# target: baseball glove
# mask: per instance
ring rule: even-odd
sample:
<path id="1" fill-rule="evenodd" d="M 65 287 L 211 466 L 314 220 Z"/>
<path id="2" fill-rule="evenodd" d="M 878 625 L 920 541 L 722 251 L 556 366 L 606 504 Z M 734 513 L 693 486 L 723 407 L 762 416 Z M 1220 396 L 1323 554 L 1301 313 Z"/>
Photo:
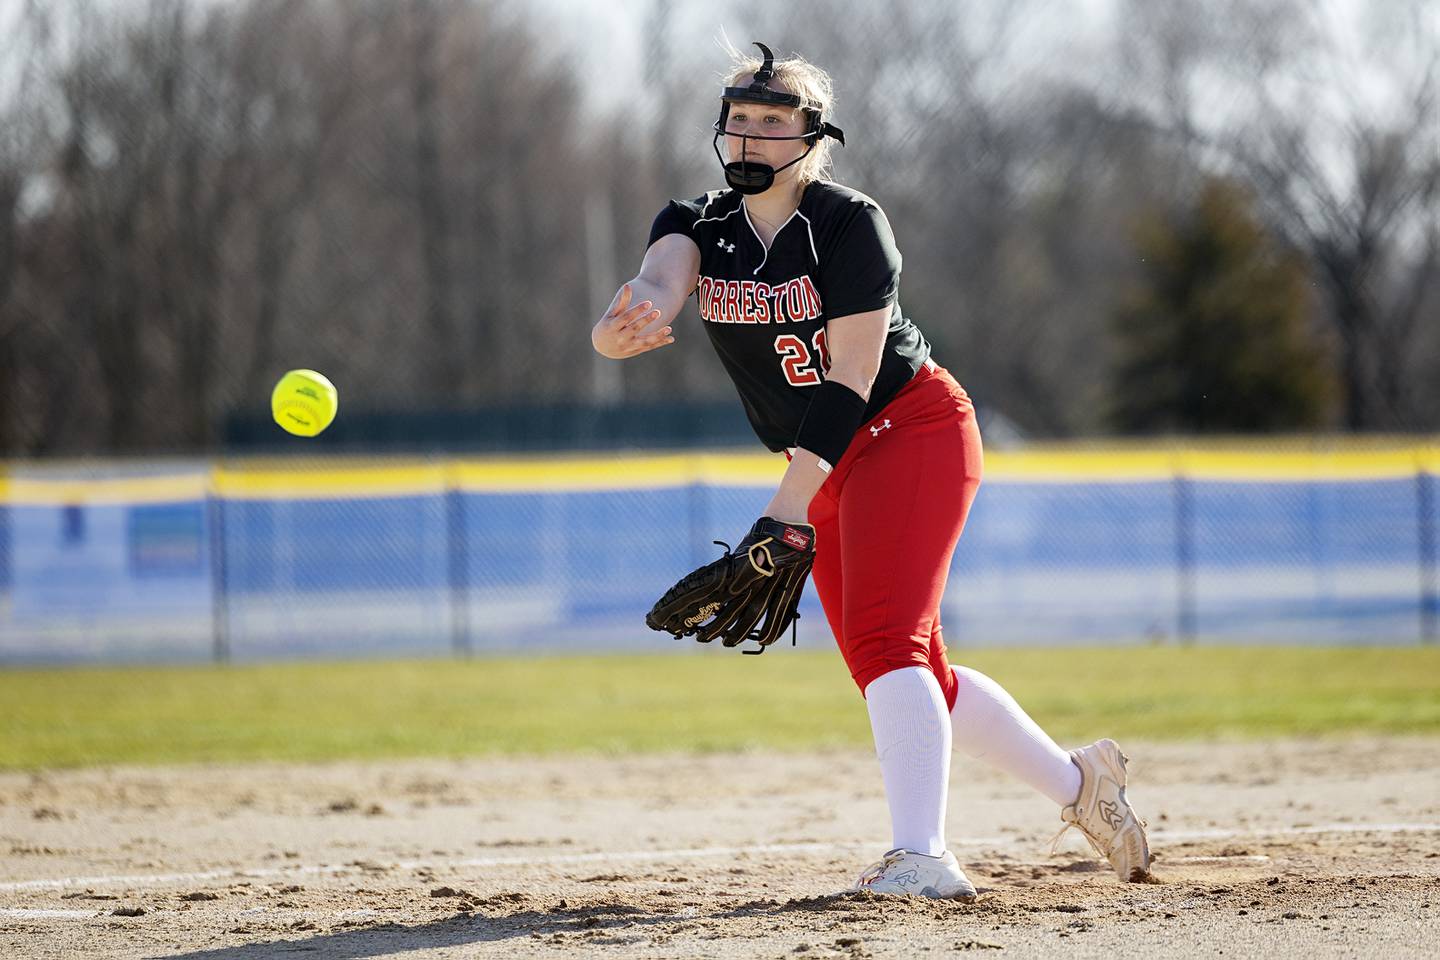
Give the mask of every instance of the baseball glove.
<path id="1" fill-rule="evenodd" d="M 760 654 L 798 620 L 798 603 L 815 557 L 814 528 L 807 524 L 782 522 L 762 516 L 733 551 L 721 541 L 716 541 L 727 553 L 683 577 L 657 601 L 645 619 L 649 627 L 681 637 L 689 635 L 706 644 L 719 637 L 724 646 L 733 647 L 752 639 L 760 646 L 742 651 L 747 654 Z"/>

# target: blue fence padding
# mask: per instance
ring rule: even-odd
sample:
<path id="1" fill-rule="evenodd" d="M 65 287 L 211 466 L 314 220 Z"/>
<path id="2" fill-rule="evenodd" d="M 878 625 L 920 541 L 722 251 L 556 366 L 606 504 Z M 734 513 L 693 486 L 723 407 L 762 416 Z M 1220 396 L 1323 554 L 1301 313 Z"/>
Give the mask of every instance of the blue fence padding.
<path id="1" fill-rule="evenodd" d="M 1419 562 L 1423 596 L 1421 613 L 1423 638 L 1435 638 L 1440 632 L 1440 478 L 1433 474 L 1421 472 L 1417 477 L 1417 495 L 1421 503 L 1420 557 Z"/>
<path id="2" fill-rule="evenodd" d="M 11 559 L 12 551 L 11 516 L 11 509 L 8 504 L 0 503 L 0 596 L 6 595 L 11 591 L 13 583 L 13 576 Z"/>
<path id="3" fill-rule="evenodd" d="M 773 492 L 768 488 L 701 483 L 670 488 L 516 493 L 456 492 L 369 498 L 188 500 L 126 505 L 0 506 L 0 661 L 183 659 L 442 653 L 452 650 L 674 650 L 676 641 L 643 628 L 643 613 L 676 577 L 720 552 L 710 540 L 740 538 Z M 1440 510 L 1433 475 L 1391 480 L 1239 482 L 1183 479 L 1052 483 L 992 480 L 983 487 L 955 557 L 941 612 L 951 646 L 1201 641 L 1414 643 L 1435 630 Z M 812 587 L 803 601 L 800 635 L 808 645 L 832 642 Z"/>
<path id="4" fill-rule="evenodd" d="M 957 571 L 983 567 L 1031 568 L 1085 566 L 1120 568 L 1165 566 L 1174 562 L 1176 529 L 1172 484 L 1167 482 L 1068 485 L 1016 482 L 989 482 L 981 487 L 956 554 Z"/>
<path id="5" fill-rule="evenodd" d="M 1417 491 L 1414 479 L 1361 482 L 1257 483 L 1208 482 L 1194 485 L 1195 509 L 1195 537 L 1198 563 L 1221 566 L 1308 563 L 1317 567 L 1373 563 L 1414 564 L 1418 552 Z"/>
<path id="6" fill-rule="evenodd" d="M 447 582 L 444 549 L 449 539 L 442 498 L 431 496 L 360 500 L 230 501 L 225 504 L 226 578 L 228 590 L 236 594 L 265 593 L 280 589 L 298 592 L 441 587 Z"/>
<path id="7" fill-rule="evenodd" d="M 1269 484 L 1210 482 L 1194 487 L 1195 572 L 1197 581 L 1196 632 L 1213 637 L 1242 637 L 1264 627 L 1301 638 L 1308 632 L 1339 641 L 1357 642 L 1376 636 L 1420 636 L 1422 592 L 1419 574 L 1419 536 L 1417 486 L 1413 479 Z"/>

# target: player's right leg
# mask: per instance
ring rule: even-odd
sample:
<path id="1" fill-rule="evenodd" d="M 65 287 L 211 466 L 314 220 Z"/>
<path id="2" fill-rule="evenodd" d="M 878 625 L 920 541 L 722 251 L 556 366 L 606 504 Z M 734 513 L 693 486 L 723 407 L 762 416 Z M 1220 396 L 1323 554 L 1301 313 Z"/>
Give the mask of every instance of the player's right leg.
<path id="1" fill-rule="evenodd" d="M 964 873 L 953 854 L 947 850 L 937 856 L 929 856 L 902 849 L 893 849 L 885 854 L 883 858 L 863 871 L 854 888 L 855 892 L 869 892 L 878 894 L 917 895 L 940 899 L 973 900 L 977 894 L 976 888 Z"/>
<path id="2" fill-rule="evenodd" d="M 933 625 L 948 566 L 978 484 L 981 466 L 978 438 L 967 401 L 928 373 L 916 388 L 887 407 L 885 429 L 860 438 L 863 454 L 840 466 L 827 484 L 837 500 L 843 563 L 840 646 L 851 675 L 864 694 L 891 815 L 892 851 L 860 877 L 856 890 L 947 897 L 972 896 L 973 887 L 947 850 L 944 835 L 950 755 L 950 705 L 955 682 L 950 672 L 935 673 L 929 654 Z"/>
<path id="3" fill-rule="evenodd" d="M 839 525 L 839 505 L 827 488 L 823 486 L 810 503 L 807 520 L 814 527 L 816 552 L 811 572 L 811 580 L 833 635 L 838 641 L 843 635 L 843 588 Z"/>
<path id="4" fill-rule="evenodd" d="M 865 870 L 854 888 L 881 894 L 912 894 L 944 898 L 974 897 L 975 889 L 946 848 L 943 837 L 950 754 L 949 710 L 943 691 L 929 667 L 911 666 L 877 676 L 863 690 L 891 814 L 893 848 L 878 862 Z M 840 542 L 839 504 L 824 487 L 811 502 L 808 519 L 815 528 L 817 552 L 811 576 L 835 637 L 843 639 L 844 603 Z"/>

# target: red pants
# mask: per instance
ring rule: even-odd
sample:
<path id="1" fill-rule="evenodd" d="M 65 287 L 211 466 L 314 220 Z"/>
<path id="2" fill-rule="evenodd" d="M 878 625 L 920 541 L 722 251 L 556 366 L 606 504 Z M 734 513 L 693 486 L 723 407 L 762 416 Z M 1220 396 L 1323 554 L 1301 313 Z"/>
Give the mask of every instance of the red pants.
<path id="1" fill-rule="evenodd" d="M 861 692 L 874 679 L 892 670 L 913 666 L 930 667 L 952 709 L 958 685 L 947 661 L 938 610 L 953 554 L 981 480 L 983 460 L 981 440 L 969 396 L 946 370 L 927 364 L 859 433 L 809 506 L 809 520 L 816 528 L 816 555 L 812 578 L 843 657 Z"/>

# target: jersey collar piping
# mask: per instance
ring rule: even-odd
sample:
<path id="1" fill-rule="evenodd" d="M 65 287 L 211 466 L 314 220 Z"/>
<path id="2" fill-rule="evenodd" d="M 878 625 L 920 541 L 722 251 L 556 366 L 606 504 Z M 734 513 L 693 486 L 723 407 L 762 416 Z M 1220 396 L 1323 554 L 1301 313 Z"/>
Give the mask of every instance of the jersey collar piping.
<path id="1" fill-rule="evenodd" d="M 714 217 L 703 217 L 695 221 L 695 226 L 701 223 L 708 222 L 717 222 L 727 219 L 740 209 L 737 206 L 737 210 L 732 210 L 722 216 Z M 706 210 L 701 212 L 708 212 L 708 204 Z"/>
<path id="2" fill-rule="evenodd" d="M 819 263 L 818 253 L 815 244 L 812 224 L 809 218 L 797 209 L 794 213 L 805 221 L 810 246 L 812 253 L 812 257 L 817 267 Z"/>
<path id="3" fill-rule="evenodd" d="M 764 252 L 761 262 L 752 272 L 752 276 L 758 274 L 768 260 L 769 253 L 788 224 L 798 215 L 805 219 L 808 227 L 809 223 L 808 219 L 799 214 L 798 206 L 787 219 L 777 229 L 768 248 L 764 243 L 749 216 L 748 211 L 742 201 L 741 208 L 744 212 L 744 218 L 752 233 L 760 244 Z M 813 235 L 811 240 L 812 254 L 814 250 Z"/>

